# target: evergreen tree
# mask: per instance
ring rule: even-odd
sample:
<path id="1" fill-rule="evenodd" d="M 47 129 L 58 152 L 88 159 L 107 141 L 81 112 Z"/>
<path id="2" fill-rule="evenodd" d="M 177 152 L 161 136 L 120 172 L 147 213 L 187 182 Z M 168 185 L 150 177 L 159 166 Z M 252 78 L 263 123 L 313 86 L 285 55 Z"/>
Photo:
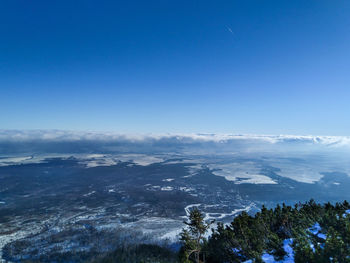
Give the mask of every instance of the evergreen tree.
<path id="1" fill-rule="evenodd" d="M 180 254 L 180 258 L 181 262 L 191 262 L 191 260 L 197 263 L 199 263 L 203 244 L 205 240 L 204 234 L 209 230 L 210 224 L 204 222 L 204 216 L 197 207 L 191 210 L 187 221 L 183 222 L 187 225 L 187 229 L 183 229 L 180 235 L 180 239 L 183 245 Z M 202 253 L 202 257 L 203 263 L 205 260 L 205 254 Z"/>

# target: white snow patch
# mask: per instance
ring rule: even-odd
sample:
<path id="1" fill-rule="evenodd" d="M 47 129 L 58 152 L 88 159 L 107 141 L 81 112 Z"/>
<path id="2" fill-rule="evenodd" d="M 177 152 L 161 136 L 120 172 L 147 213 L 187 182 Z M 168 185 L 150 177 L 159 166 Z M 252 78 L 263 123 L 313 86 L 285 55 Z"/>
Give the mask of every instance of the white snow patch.
<path id="1" fill-rule="evenodd" d="M 0 163 L 21 163 L 27 160 L 33 159 L 32 158 L 32 156 L 27 156 L 23 157 L 12 157 L 2 158 L 0 159 Z"/>
<path id="2" fill-rule="evenodd" d="M 169 179 L 163 179 L 162 181 L 166 182 L 170 182 L 176 180 L 172 178 L 167 178 Z"/>
<path id="3" fill-rule="evenodd" d="M 90 155 L 81 155 L 77 156 L 82 164 L 86 165 L 87 168 L 89 168 L 101 166 L 109 166 L 116 165 L 120 162 L 131 162 L 137 165 L 146 166 L 155 163 L 163 162 L 163 159 L 159 157 L 142 154 L 129 154 L 115 155 L 97 154 L 94 154 Z"/>
<path id="4" fill-rule="evenodd" d="M 107 159 L 92 160 L 84 162 L 87 168 L 90 168 L 102 166 L 112 166 L 118 164 L 118 162 L 117 160 L 109 159 L 105 158 Z"/>
<path id="5" fill-rule="evenodd" d="M 182 230 L 180 227 L 179 229 L 175 229 L 171 231 L 164 234 L 160 237 L 161 239 L 176 240 L 177 238 L 180 234 Z"/>
<path id="6" fill-rule="evenodd" d="M 171 191 L 175 188 L 168 186 L 164 186 L 166 187 L 161 187 L 161 191 Z"/>
<path id="7" fill-rule="evenodd" d="M 213 213 L 207 212 L 209 213 L 205 213 L 204 212 L 205 216 L 204 220 L 207 221 L 215 219 L 215 220 L 220 219 L 222 219 L 229 216 L 233 216 L 239 213 L 244 211 L 248 211 L 253 207 L 253 203 L 248 206 L 244 208 L 236 209 L 232 211 L 229 213 Z"/>
<path id="8" fill-rule="evenodd" d="M 85 157 L 90 158 L 101 158 L 106 156 L 103 154 L 90 154 Z"/>
<path id="9" fill-rule="evenodd" d="M 163 159 L 159 157 L 142 154 L 124 154 L 126 155 L 122 155 L 118 156 L 118 159 L 125 162 L 126 161 L 131 161 L 136 164 L 142 166 L 147 166 L 155 163 L 159 163 L 164 161 Z"/>
<path id="10" fill-rule="evenodd" d="M 93 192 L 90 192 L 86 194 L 82 195 L 85 197 L 93 195 L 93 194 L 97 192 L 95 191 L 91 191 Z"/>
<path id="11" fill-rule="evenodd" d="M 179 190 L 181 191 L 188 192 L 193 191 L 196 189 L 189 187 L 179 187 Z"/>
<path id="12" fill-rule="evenodd" d="M 278 184 L 269 177 L 265 175 L 260 174 L 260 170 L 261 170 L 260 166 L 252 162 L 245 162 L 241 163 L 233 162 L 235 163 L 221 164 L 210 164 L 208 167 L 214 171 L 211 172 L 215 175 L 225 177 L 226 180 L 235 182 L 235 184 L 241 184 L 245 183 L 256 184 Z"/>
<path id="13" fill-rule="evenodd" d="M 245 211 L 249 211 L 254 205 L 252 202 L 251 204 L 244 208 L 236 209 L 232 211 L 229 213 L 220 213 L 202 212 L 205 215 L 204 220 L 207 221 L 215 219 L 222 219 L 229 216 L 233 216 L 237 214 L 238 213 Z M 187 205 L 184 209 L 186 214 L 187 215 L 183 217 L 187 219 L 190 214 L 191 209 L 194 207 L 198 207 L 202 205 L 203 204 L 197 203 L 199 204 L 193 204 Z M 206 205 L 206 207 L 211 207 L 207 205 Z"/>
<path id="14" fill-rule="evenodd" d="M 153 237 L 157 236 L 159 239 L 177 240 L 177 236 L 181 231 L 184 226 L 183 221 L 168 218 L 154 217 L 148 217 L 146 218 L 142 218 L 138 221 L 125 224 L 121 225 L 127 229 L 131 227 L 135 230 L 139 230 L 144 234 L 149 235 Z"/>

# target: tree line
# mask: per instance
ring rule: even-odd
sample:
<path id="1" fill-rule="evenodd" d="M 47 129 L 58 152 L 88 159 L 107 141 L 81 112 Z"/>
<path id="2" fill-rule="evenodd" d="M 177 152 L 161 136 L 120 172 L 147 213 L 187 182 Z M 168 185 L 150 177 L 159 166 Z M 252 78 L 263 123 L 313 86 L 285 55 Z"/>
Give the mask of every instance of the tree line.
<path id="1" fill-rule="evenodd" d="M 127 248 L 120 248 L 95 262 L 118 262 L 143 263 L 150 262 L 213 263 L 263 262 L 263 255 L 268 255 L 276 261 L 282 261 L 288 258 L 297 263 L 326 263 L 330 262 L 341 263 L 350 262 L 350 206 L 347 201 L 333 204 L 329 203 L 321 204 L 311 200 L 305 203 L 299 203 L 292 206 L 282 204 L 270 209 L 262 206 L 261 211 L 253 215 L 243 212 L 233 219 L 230 224 L 205 222 L 203 213 L 196 207 L 191 210 L 185 222 L 186 226 L 180 234 L 180 249 L 176 252 L 168 248 L 151 245 L 137 245 Z M 289 242 L 292 255 L 288 255 L 285 246 L 287 239 Z M 210 228 L 212 232 L 208 235 Z"/>
<path id="2" fill-rule="evenodd" d="M 212 234 L 207 238 L 203 237 L 210 223 L 204 221 L 204 216 L 196 207 L 191 211 L 187 223 L 188 227 L 182 231 L 180 238 L 182 245 L 179 255 L 179 262 L 210 262 L 214 263 L 229 262 L 264 262 L 262 256 L 266 254 L 278 261 L 284 260 L 288 255 L 284 247 L 285 241 L 289 239 L 294 263 L 350 262 L 350 206 L 348 202 L 319 204 L 313 200 L 304 203 L 299 203 L 294 206 L 278 205 L 273 209 L 267 209 L 264 205 L 261 210 L 253 216 L 244 211 L 239 215 L 228 225 L 219 222 L 216 227 L 212 229 Z"/>

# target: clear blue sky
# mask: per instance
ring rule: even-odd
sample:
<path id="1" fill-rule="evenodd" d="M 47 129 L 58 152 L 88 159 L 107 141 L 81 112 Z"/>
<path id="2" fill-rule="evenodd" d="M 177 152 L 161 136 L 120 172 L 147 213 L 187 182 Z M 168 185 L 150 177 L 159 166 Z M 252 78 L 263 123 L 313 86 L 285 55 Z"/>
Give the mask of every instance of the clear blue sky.
<path id="1" fill-rule="evenodd" d="M 13 0 L 0 2 L 0 129 L 31 129 L 110 130 L 121 132 L 153 133 L 170 132 L 208 132 L 231 133 L 345 135 L 350 134 L 350 1 L 295 0 L 255 1 L 246 0 L 234 1 L 69 1 L 20 1 Z"/>

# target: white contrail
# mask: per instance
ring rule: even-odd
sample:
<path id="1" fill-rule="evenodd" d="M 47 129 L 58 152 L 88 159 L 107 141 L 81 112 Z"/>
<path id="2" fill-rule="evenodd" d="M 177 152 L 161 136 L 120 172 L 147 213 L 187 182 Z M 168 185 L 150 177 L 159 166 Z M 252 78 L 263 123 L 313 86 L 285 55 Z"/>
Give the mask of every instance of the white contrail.
<path id="1" fill-rule="evenodd" d="M 234 33 L 232 29 L 230 27 L 226 26 L 227 30 L 233 35 L 234 35 Z"/>

